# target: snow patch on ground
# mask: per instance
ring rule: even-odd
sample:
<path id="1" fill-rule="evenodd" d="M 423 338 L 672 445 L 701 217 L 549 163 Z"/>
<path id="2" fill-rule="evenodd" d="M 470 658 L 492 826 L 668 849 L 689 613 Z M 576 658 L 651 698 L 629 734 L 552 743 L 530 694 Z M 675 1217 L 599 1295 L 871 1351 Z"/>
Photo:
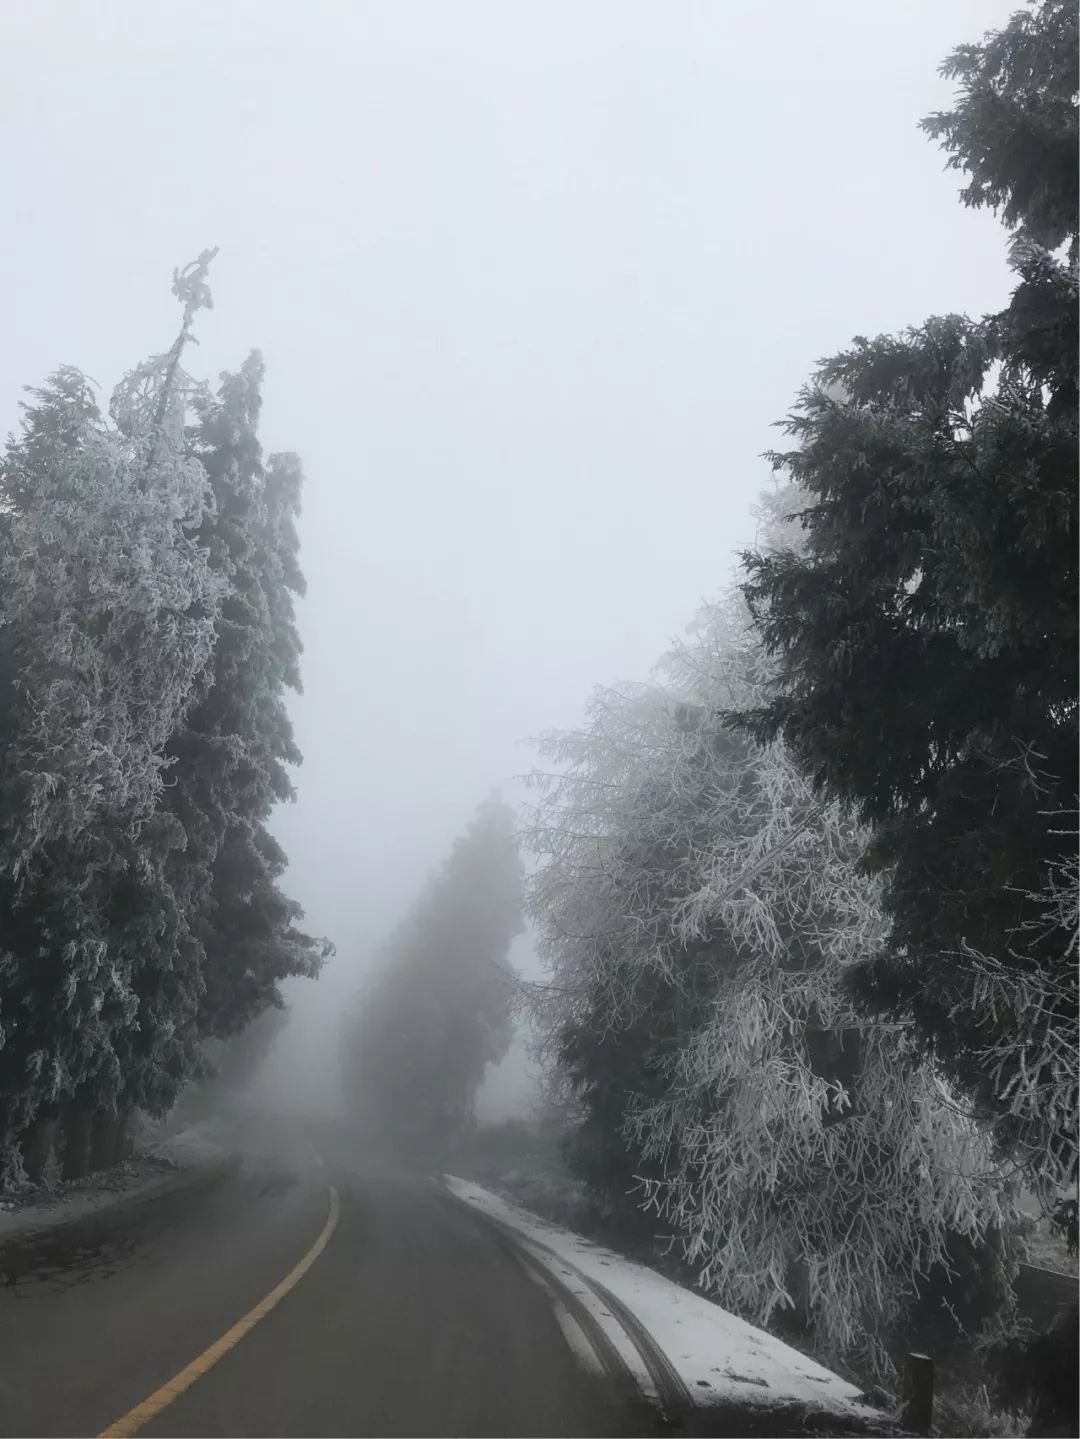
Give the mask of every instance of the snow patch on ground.
<path id="1" fill-rule="evenodd" d="M 164 1139 L 150 1142 L 142 1152 L 120 1165 L 77 1180 L 45 1188 L 27 1188 L 0 1203 L 0 1244 L 16 1237 L 23 1239 L 60 1224 L 86 1218 L 125 1200 L 147 1196 L 174 1183 L 179 1173 L 219 1161 L 227 1156 L 220 1125 L 208 1120 Z"/>
<path id="2" fill-rule="evenodd" d="M 858 1402 L 859 1392 L 854 1386 L 780 1340 L 648 1268 L 540 1218 L 468 1181 L 447 1175 L 446 1184 L 458 1198 L 572 1264 L 588 1278 L 599 1281 L 631 1311 L 665 1353 L 698 1404 L 734 1403 L 770 1406 L 798 1403 L 860 1420 L 881 1423 L 881 1413 Z"/>
<path id="3" fill-rule="evenodd" d="M 178 1168 L 184 1169 L 216 1161 L 224 1156 L 227 1151 L 223 1142 L 224 1126 L 220 1121 L 207 1120 L 186 1129 L 150 1146 L 147 1151 L 148 1157 L 163 1160 Z"/>

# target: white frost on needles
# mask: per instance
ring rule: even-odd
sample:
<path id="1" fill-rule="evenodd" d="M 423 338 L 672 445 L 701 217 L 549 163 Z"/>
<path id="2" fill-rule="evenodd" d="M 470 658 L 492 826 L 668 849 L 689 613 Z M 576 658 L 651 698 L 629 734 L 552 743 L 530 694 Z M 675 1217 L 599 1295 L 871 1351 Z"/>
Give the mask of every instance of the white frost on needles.
<path id="1" fill-rule="evenodd" d="M 638 1319 L 666 1355 L 695 1400 L 702 1405 L 729 1402 L 769 1407 L 798 1403 L 859 1420 L 881 1423 L 881 1413 L 859 1403 L 859 1391 L 850 1383 L 778 1339 L 650 1269 L 563 1228 L 554 1225 L 468 1181 L 448 1175 L 446 1185 L 461 1201 L 547 1248 L 611 1291 Z"/>

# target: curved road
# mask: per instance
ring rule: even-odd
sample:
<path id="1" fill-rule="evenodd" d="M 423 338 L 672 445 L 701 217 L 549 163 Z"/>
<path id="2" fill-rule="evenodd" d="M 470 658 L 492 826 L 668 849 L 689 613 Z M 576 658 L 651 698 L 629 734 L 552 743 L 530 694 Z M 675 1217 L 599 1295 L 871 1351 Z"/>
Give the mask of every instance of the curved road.
<path id="1" fill-rule="evenodd" d="M 549 1295 L 484 1220 L 424 1179 L 360 1156 L 339 1136 L 297 1137 L 283 1147 L 278 1137 L 247 1143 L 236 1161 L 159 1196 L 59 1229 L 52 1236 L 0 1250 L 0 1435 L 99 1435 L 171 1381 L 271 1293 L 312 1249 L 327 1223 L 333 1188 L 340 1206 L 329 1242 L 292 1289 L 216 1362 L 136 1431 L 143 1435 L 596 1435 L 648 1433 L 650 1420 L 618 1384 L 581 1367 L 563 1336 Z"/>

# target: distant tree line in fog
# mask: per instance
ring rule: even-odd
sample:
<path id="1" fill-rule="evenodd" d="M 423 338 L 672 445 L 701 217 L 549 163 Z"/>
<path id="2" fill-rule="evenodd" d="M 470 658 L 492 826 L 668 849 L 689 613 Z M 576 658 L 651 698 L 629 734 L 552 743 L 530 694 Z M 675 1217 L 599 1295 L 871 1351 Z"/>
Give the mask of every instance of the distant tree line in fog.
<path id="1" fill-rule="evenodd" d="M 509 965 L 510 943 L 524 928 L 522 876 L 513 809 L 494 797 L 483 804 L 388 943 L 343 1030 L 343 1068 L 353 1119 L 363 1139 L 430 1162 L 448 1153 L 473 1122 L 475 1097 L 487 1067 L 505 1057 L 511 1041 L 515 977 Z"/>

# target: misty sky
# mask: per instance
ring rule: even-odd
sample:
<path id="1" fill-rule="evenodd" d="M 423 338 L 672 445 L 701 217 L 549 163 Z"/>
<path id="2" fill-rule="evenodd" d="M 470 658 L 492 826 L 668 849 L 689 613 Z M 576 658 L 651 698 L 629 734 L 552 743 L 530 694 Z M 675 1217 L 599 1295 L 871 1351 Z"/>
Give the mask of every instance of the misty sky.
<path id="1" fill-rule="evenodd" d="M 137 359 L 170 343 L 178 323 L 170 270 L 213 243 L 215 311 L 200 316 L 190 369 L 211 376 L 259 345 L 269 365 L 263 433 L 267 447 L 298 450 L 308 474 L 301 531 L 310 594 L 300 608 L 307 692 L 292 707 L 305 759 L 297 802 L 274 823 L 292 858 L 288 886 L 340 949 L 320 1002 L 336 1000 L 492 785 L 530 765 L 522 737 L 574 721 L 593 684 L 642 677 L 697 606 L 729 578 L 735 551 L 754 537 L 749 507 L 769 475 L 759 455 L 814 361 L 849 341 L 954 309 L 978 313 L 1000 305 L 1010 289 L 1001 227 L 957 203 L 960 181 L 915 123 L 951 96 L 935 69 L 949 49 L 1001 24 L 1018 5 L 997 0 L 796 0 L 751 6 L 727 0 L 387 0 L 332 3 L 6 0 L 0 20 L 0 131 L 5 159 L 0 429 L 14 425 L 20 388 L 68 361 L 108 387 Z"/>

